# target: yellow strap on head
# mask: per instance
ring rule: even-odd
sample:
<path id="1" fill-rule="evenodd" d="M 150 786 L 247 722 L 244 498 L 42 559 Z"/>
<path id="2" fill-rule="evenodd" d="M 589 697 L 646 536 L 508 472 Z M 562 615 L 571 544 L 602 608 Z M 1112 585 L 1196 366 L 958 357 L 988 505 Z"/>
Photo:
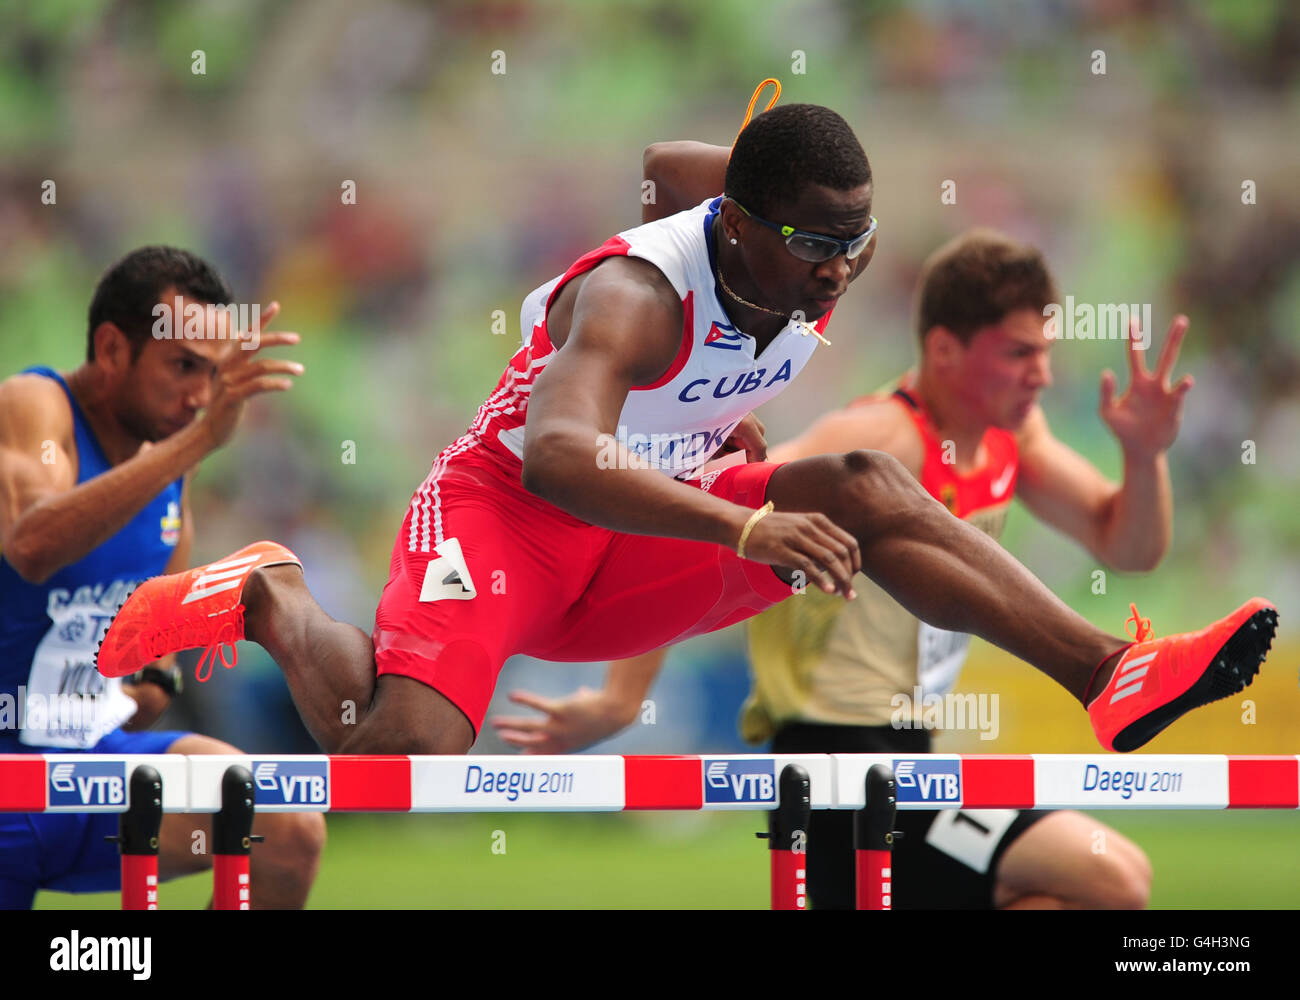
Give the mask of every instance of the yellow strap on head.
<path id="1" fill-rule="evenodd" d="M 745 127 L 750 123 L 760 94 L 770 83 L 774 88 L 774 92 L 763 112 L 770 110 L 778 102 L 781 92 L 781 84 L 776 78 L 767 78 L 757 86 L 750 99 L 741 127 L 737 134 L 737 139 Z"/>

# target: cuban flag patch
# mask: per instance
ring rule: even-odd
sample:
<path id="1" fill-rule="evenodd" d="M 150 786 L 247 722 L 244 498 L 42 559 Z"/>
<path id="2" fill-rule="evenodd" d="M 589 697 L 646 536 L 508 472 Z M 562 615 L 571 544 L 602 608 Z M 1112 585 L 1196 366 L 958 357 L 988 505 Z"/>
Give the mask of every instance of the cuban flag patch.
<path id="1" fill-rule="evenodd" d="M 704 340 L 705 346 L 728 350 L 742 350 L 747 337 L 743 334 L 735 331 L 734 327 L 724 326 L 716 322 L 711 327 Z"/>

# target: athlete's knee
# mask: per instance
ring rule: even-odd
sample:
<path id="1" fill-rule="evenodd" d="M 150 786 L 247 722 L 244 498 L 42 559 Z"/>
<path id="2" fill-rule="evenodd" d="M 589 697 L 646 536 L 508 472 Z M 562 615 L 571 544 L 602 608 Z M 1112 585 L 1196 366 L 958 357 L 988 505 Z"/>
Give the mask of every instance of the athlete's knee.
<path id="1" fill-rule="evenodd" d="M 319 813 L 287 813 L 262 816 L 257 829 L 266 839 L 253 848 L 253 859 L 264 875 L 268 874 L 299 890 L 304 898 L 316 876 L 326 840 L 326 826 L 324 816 Z"/>
<path id="2" fill-rule="evenodd" d="M 276 565 L 257 568 L 251 572 L 244 586 L 241 600 L 245 607 L 244 618 L 246 637 L 264 645 L 263 634 L 268 638 L 274 624 L 282 630 L 288 626 L 298 617 L 297 611 L 310 596 L 303 573 L 296 565 Z"/>
<path id="3" fill-rule="evenodd" d="M 1094 909 L 1132 910 L 1145 909 L 1149 903 L 1152 874 L 1151 866 L 1144 851 L 1110 830 L 1109 837 L 1116 842 L 1106 845 L 1104 850 L 1091 850 L 1089 855 L 1086 897 L 1078 901 L 1084 907 Z"/>
<path id="4" fill-rule="evenodd" d="M 472 733 L 467 740 L 460 735 L 443 731 L 417 732 L 405 731 L 380 724 L 369 726 L 359 726 L 346 737 L 342 745 L 336 752 L 342 754 L 387 755 L 459 755 L 467 753 L 473 741 Z"/>
<path id="5" fill-rule="evenodd" d="M 400 665 L 414 673 L 383 673 L 378 676 L 373 700 L 365 714 L 344 738 L 342 748 L 332 751 L 338 753 L 422 755 L 456 755 L 468 752 L 475 739 L 475 729 L 466 710 L 419 676 L 433 668 L 417 658 Z M 476 671 L 481 678 L 493 667 L 489 655 L 477 641 L 460 640 L 446 645 L 436 662 L 438 668 L 450 672 L 453 666 L 465 673 Z M 485 705 L 491 689 L 485 685 L 478 693 Z M 475 695 L 471 692 L 465 695 L 472 706 Z"/>
<path id="6" fill-rule="evenodd" d="M 1124 840 L 1123 849 L 1113 850 L 1106 855 L 1111 863 L 1105 876 L 1109 889 L 1107 894 L 1109 898 L 1108 909 L 1146 909 L 1149 903 L 1152 878 L 1152 869 L 1148 856 L 1136 845 Z"/>
<path id="7" fill-rule="evenodd" d="M 929 499 L 914 478 L 896 458 L 886 452 L 869 450 L 854 450 L 841 456 L 843 475 L 837 514 L 830 515 L 842 524 L 845 518 L 867 532 L 888 531 L 900 519 L 910 516 L 917 505 Z"/>
<path id="8" fill-rule="evenodd" d="M 384 755 L 457 755 L 467 753 L 475 739 L 473 729 L 458 711 L 452 718 L 450 712 L 437 713 L 431 716 L 409 716 L 395 709 L 392 699 L 384 703 L 374 702 L 364 717 L 344 738 L 341 745 L 331 752 L 343 754 Z"/>

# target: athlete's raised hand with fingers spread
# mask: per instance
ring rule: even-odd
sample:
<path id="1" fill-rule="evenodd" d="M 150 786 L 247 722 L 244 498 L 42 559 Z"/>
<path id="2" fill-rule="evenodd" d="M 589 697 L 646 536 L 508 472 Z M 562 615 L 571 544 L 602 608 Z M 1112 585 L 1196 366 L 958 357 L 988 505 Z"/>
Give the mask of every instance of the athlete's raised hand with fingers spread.
<path id="1" fill-rule="evenodd" d="M 1189 324 L 1186 315 L 1177 315 L 1170 324 L 1154 373 L 1148 371 L 1145 360 L 1146 349 L 1140 345 L 1135 321 L 1130 323 L 1128 350 L 1130 384 L 1122 396 L 1116 398 L 1116 376 L 1109 369 L 1103 373 L 1101 384 L 1100 415 L 1128 455 L 1142 457 L 1154 456 L 1168 449 L 1176 438 L 1181 423 L 1184 398 L 1194 383 L 1191 375 L 1185 375 L 1171 387 L 1170 376 Z"/>
<path id="2" fill-rule="evenodd" d="M 287 331 L 240 331 L 238 344 L 218 367 L 213 377 L 212 395 L 200 421 L 210 440 L 210 450 L 214 450 L 229 440 L 242 414 L 244 403 L 252 396 L 263 392 L 286 391 L 292 387 L 292 377 L 303 373 L 304 367 L 301 363 L 284 359 L 261 357 L 260 352 L 267 347 L 298 344 L 301 339 L 299 333 Z M 280 311 L 279 302 L 272 302 L 262 316 L 262 323 L 270 322 Z"/>

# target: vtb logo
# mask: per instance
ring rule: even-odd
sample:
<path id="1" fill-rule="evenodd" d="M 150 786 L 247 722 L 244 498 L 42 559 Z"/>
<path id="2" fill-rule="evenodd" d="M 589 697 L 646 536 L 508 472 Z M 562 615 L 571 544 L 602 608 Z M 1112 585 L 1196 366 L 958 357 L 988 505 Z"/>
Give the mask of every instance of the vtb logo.
<path id="1" fill-rule="evenodd" d="M 84 762 L 59 762 L 49 770 L 49 806 L 54 807 L 115 807 L 125 804 L 125 762 L 88 761 Z"/>
<path id="2" fill-rule="evenodd" d="M 705 767 L 705 803 L 775 802 L 774 763 L 770 760 L 734 760 L 710 760 Z"/>
<path id="3" fill-rule="evenodd" d="M 256 807 L 282 805 L 326 805 L 328 798 L 328 764 L 324 761 L 301 761 L 266 760 L 254 762 L 253 775 L 257 793 Z"/>
<path id="4" fill-rule="evenodd" d="M 961 798 L 959 762 L 950 760 L 894 759 L 897 798 L 899 802 L 959 802 Z"/>

